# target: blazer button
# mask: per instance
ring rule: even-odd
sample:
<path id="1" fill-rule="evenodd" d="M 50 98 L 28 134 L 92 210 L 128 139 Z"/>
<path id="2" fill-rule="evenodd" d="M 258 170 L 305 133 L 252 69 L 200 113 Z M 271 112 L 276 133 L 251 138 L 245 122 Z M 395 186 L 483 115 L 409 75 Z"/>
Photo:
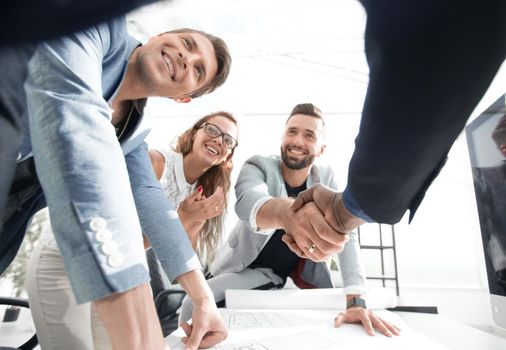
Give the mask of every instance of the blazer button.
<path id="1" fill-rule="evenodd" d="M 107 225 L 107 223 L 105 219 L 101 217 L 96 217 L 91 220 L 89 225 L 91 230 L 95 231 L 96 232 L 105 229 Z"/>
<path id="2" fill-rule="evenodd" d="M 103 229 L 95 233 L 95 239 L 99 242 L 103 243 L 105 242 L 109 242 L 112 238 L 112 232 L 106 229 Z"/>
<path id="3" fill-rule="evenodd" d="M 17 157 L 17 161 L 18 161 L 22 158 L 22 154 L 19 152 L 18 151 Z"/>
<path id="4" fill-rule="evenodd" d="M 101 245 L 101 249 L 104 254 L 106 255 L 110 255 L 114 253 L 118 250 L 118 244 L 114 241 L 110 240 L 110 241 L 105 242 Z"/>
<path id="5" fill-rule="evenodd" d="M 117 267 L 123 264 L 124 258 L 122 254 L 118 252 L 116 252 L 108 257 L 107 262 L 110 267 Z"/>

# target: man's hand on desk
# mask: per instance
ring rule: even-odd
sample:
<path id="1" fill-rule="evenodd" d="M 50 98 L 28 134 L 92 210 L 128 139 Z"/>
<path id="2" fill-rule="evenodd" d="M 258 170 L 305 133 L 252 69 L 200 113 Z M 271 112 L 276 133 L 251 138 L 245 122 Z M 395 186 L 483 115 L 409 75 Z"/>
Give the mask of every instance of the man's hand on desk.
<path id="1" fill-rule="evenodd" d="M 181 326 L 187 336 L 181 340 L 185 343 L 187 349 L 195 350 L 199 348 L 209 348 L 225 340 L 227 336 L 227 329 L 221 316 L 213 300 L 210 299 L 196 304 L 192 314 L 192 324 L 184 323 Z"/>
<path id="2" fill-rule="evenodd" d="M 394 325 L 382 319 L 374 314 L 373 311 L 360 307 L 352 307 L 342 312 L 334 319 L 336 328 L 340 326 L 344 323 L 361 323 L 369 335 L 373 336 L 375 335 L 374 328 L 386 336 L 390 337 L 393 335 L 400 335 L 400 329 Z"/>

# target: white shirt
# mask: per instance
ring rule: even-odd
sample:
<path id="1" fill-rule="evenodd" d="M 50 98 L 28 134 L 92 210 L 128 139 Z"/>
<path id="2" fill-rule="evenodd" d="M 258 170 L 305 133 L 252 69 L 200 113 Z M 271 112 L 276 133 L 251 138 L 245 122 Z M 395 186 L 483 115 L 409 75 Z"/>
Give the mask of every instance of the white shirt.
<path id="1" fill-rule="evenodd" d="M 171 150 L 155 149 L 164 156 L 165 160 L 164 169 L 160 181 L 161 186 L 166 196 L 174 203 L 177 208 L 183 200 L 193 193 L 196 189 L 196 182 L 193 184 L 189 184 L 185 178 L 183 164 L 183 157 L 181 153 L 178 153 Z"/>

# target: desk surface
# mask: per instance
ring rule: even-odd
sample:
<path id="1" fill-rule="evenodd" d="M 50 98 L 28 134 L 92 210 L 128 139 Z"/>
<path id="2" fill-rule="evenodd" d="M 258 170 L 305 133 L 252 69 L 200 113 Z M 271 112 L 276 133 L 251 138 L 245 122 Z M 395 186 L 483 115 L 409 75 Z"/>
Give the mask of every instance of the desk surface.
<path id="1" fill-rule="evenodd" d="M 225 319 L 231 328 L 228 340 L 221 346 L 217 346 L 217 349 L 224 349 L 249 348 L 258 348 L 274 350 L 279 349 L 286 349 L 286 344 L 292 348 L 311 349 L 311 343 L 320 344 L 326 333 L 332 329 L 331 322 L 337 310 L 313 310 L 223 310 Z M 352 349 L 356 346 L 376 347 L 378 349 L 406 349 L 404 348 L 431 350 L 430 348 L 442 348 L 454 350 L 506 350 L 506 339 L 498 336 L 439 315 L 407 312 L 394 312 L 393 317 L 398 316 L 407 327 L 404 340 L 400 338 L 393 343 L 387 343 L 386 337 L 370 338 L 363 333 L 361 328 L 355 327 L 348 327 L 345 333 L 341 333 L 336 338 L 337 342 L 329 347 L 327 342 L 325 349 Z M 288 328 L 277 328 L 287 326 L 279 325 L 266 326 L 269 321 L 259 328 L 258 320 L 265 320 L 264 312 L 276 312 L 276 318 L 282 325 L 282 314 L 292 313 L 294 318 L 308 321 L 317 327 L 302 337 L 297 330 L 298 324 L 289 325 Z M 171 335 L 167 339 L 167 343 L 177 349 L 183 348 L 179 343 L 178 338 Z M 297 334 L 296 338 L 299 343 L 290 344 L 291 334 Z M 182 336 L 182 330 L 177 330 L 174 335 Z M 259 313 L 258 317 L 249 317 L 249 313 L 254 314 Z M 322 322 L 323 315 L 323 322 L 320 326 L 314 323 Z M 332 337 L 336 337 L 336 332 L 332 332 Z M 229 316 L 235 313 L 242 316 Z M 430 340 L 424 341 L 423 335 Z M 301 346 L 304 342 L 308 346 Z M 414 329 L 419 335 L 413 333 Z M 388 317 L 385 313 L 382 317 Z M 271 340 L 277 338 L 276 342 Z"/>
<path id="2" fill-rule="evenodd" d="M 406 324 L 435 341 L 453 350 L 506 350 L 506 339 L 502 338 L 497 335 L 490 333 L 481 330 L 439 315 L 425 314 L 421 313 L 399 312 L 394 312 L 403 319 Z"/>

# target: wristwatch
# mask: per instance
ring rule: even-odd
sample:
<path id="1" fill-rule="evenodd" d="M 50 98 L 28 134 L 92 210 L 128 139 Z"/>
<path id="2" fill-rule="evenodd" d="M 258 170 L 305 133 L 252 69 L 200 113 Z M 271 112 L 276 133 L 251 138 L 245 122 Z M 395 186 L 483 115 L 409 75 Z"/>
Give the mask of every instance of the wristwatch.
<path id="1" fill-rule="evenodd" d="M 366 305 L 365 300 L 359 297 L 353 296 L 355 297 L 353 297 L 347 301 L 346 308 L 347 309 L 358 306 L 359 307 L 366 309 L 367 308 Z"/>

